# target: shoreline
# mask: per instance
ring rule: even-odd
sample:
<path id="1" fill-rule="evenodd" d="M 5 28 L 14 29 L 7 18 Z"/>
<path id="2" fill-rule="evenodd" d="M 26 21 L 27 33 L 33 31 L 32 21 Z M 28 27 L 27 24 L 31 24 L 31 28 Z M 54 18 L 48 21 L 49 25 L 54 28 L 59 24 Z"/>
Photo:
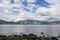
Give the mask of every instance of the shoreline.
<path id="1" fill-rule="evenodd" d="M 0 24 L 1 25 L 60 25 L 60 24 Z"/>

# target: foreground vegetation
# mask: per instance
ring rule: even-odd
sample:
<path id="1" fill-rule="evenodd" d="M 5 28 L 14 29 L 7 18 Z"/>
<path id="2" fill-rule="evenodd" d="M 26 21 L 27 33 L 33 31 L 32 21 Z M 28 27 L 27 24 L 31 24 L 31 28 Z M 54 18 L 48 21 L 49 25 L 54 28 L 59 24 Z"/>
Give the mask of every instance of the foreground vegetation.
<path id="1" fill-rule="evenodd" d="M 36 35 L 31 33 L 27 35 L 27 34 L 20 33 L 22 34 L 19 35 L 15 35 L 17 34 L 13 35 L 15 34 L 9 35 L 0 35 L 0 40 L 60 40 L 60 36 L 56 37 L 45 37 L 44 33 L 42 31 L 40 36 L 38 36 Z"/>

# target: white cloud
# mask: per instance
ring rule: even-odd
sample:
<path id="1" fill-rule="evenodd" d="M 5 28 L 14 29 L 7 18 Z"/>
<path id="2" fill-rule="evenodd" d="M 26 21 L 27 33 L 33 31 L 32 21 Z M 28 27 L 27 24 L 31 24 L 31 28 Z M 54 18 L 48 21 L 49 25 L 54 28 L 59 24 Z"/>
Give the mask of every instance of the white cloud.
<path id="1" fill-rule="evenodd" d="M 52 4 L 59 4 L 60 2 L 60 0 L 45 0 L 48 2 Z"/>
<path id="2" fill-rule="evenodd" d="M 27 0 L 28 3 L 32 3 L 36 2 L 36 0 Z"/>
<path id="3" fill-rule="evenodd" d="M 50 13 L 48 13 L 50 8 L 40 7 L 39 7 L 36 12 L 37 14 L 42 15 L 40 14 L 44 15 L 48 15 Z"/>
<path id="4" fill-rule="evenodd" d="M 58 0 L 52 0 L 54 1 L 50 0 L 45 0 L 49 3 L 54 5 L 50 5 L 51 8 L 41 7 L 38 6 L 34 4 L 30 4 L 32 3 L 36 1 L 36 0 L 31 1 L 33 0 L 27 0 L 28 2 L 28 6 L 26 7 L 22 4 L 20 3 L 22 2 L 21 0 L 19 4 L 15 3 L 17 4 L 9 4 L 11 3 L 7 0 L 6 0 L 2 3 L 0 3 L 0 19 L 6 20 L 9 21 L 13 21 L 24 20 L 29 19 L 33 19 L 37 20 L 35 19 L 40 20 L 49 20 L 49 18 L 51 18 L 55 19 L 53 18 L 60 19 L 60 3 L 59 5 L 60 1 Z M 22 8 L 26 8 L 30 10 L 31 11 L 27 11 Z M 16 11 L 20 13 L 17 13 L 17 14 L 12 11 Z M 16 9 L 13 9 L 13 7 L 16 7 Z M 36 10 L 32 8 L 37 8 L 37 10 Z M 31 12 L 34 11 L 35 10 L 35 12 Z M 19 1 L 20 0 L 18 0 L 18 1 Z M 23 1 L 24 1 L 25 0 L 23 0 Z M 7 4 L 6 5 L 6 3 L 7 3 Z"/>
<path id="5" fill-rule="evenodd" d="M 45 15 L 40 18 L 43 18 L 44 21 L 44 19 L 48 20 L 50 19 L 48 18 L 59 19 L 60 19 L 60 1 L 58 0 L 45 0 L 49 3 L 53 5 L 49 5 L 51 6 L 51 8 L 39 7 L 36 12 L 37 14 L 41 16 L 41 15 Z M 45 18 L 45 16 L 46 16 L 46 17 Z M 46 18 L 47 18 L 48 19 L 46 19 Z M 53 19 L 51 19 L 51 20 L 52 20 Z"/>

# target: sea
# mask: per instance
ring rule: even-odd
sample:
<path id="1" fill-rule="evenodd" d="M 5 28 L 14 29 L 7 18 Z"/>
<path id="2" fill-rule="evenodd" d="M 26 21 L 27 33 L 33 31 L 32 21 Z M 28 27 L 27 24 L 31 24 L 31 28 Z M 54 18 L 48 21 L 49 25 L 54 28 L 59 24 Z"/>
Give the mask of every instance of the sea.
<path id="1" fill-rule="evenodd" d="M 60 25 L 0 25 L 0 35 L 6 35 L 17 34 L 18 35 L 22 33 L 25 34 L 29 35 L 27 34 L 32 33 L 39 36 L 41 35 L 41 31 L 42 33 L 43 31 L 44 35 L 49 36 L 56 36 L 60 35 Z"/>

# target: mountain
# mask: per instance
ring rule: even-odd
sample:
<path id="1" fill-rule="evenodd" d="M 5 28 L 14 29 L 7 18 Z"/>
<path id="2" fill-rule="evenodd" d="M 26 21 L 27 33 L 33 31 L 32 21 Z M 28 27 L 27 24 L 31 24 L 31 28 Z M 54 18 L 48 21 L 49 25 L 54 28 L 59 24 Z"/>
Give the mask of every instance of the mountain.
<path id="1" fill-rule="evenodd" d="M 16 23 L 27 24 L 48 24 L 48 22 L 47 21 L 43 21 L 35 20 L 21 20 L 23 21 L 19 21 Z"/>
<path id="2" fill-rule="evenodd" d="M 2 20 L 0 20 L 0 24 L 3 24 L 7 22 L 8 21 Z"/>
<path id="3" fill-rule="evenodd" d="M 21 20 L 16 22 L 16 23 L 21 24 L 60 24 L 60 21 L 45 21 L 35 20 L 31 20 L 27 19 L 29 20 Z"/>
<path id="4" fill-rule="evenodd" d="M 4 20 L 0 20 L 0 24 L 36 24 L 34 25 L 38 24 L 36 25 L 45 24 L 60 24 L 60 21 L 52 21 L 50 22 L 46 21 L 34 20 L 22 20 L 15 22 L 11 21 L 9 22 Z"/>

